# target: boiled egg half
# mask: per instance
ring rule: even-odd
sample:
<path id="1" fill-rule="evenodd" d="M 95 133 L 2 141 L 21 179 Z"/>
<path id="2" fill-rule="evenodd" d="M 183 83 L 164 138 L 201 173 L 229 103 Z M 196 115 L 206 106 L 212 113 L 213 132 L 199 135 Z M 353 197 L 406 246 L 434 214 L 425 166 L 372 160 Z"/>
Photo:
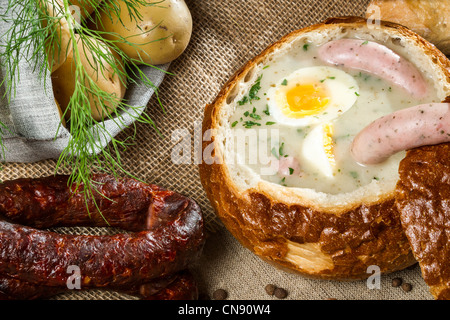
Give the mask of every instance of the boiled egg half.
<path id="1" fill-rule="evenodd" d="M 333 133 L 334 129 L 332 123 L 323 123 L 325 124 L 320 124 L 314 127 L 305 139 L 301 148 L 302 156 L 305 161 L 304 165 L 309 165 L 312 172 L 318 171 L 323 177 L 331 178 L 334 176 L 336 165 L 336 161 L 334 151 Z"/>
<path id="2" fill-rule="evenodd" d="M 338 117 L 352 107 L 356 101 L 359 94 L 359 88 L 357 83 L 353 77 L 344 71 L 332 67 L 324 66 L 315 66 L 296 70 L 281 80 L 270 88 L 267 93 L 270 113 L 278 123 L 290 126 L 298 126 L 298 127 L 328 122 Z"/>

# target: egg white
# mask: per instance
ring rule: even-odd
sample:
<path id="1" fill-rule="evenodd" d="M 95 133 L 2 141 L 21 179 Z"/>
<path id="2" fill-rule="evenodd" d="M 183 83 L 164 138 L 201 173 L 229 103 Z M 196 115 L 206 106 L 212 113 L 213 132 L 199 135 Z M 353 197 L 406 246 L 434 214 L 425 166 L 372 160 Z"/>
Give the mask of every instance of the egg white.
<path id="1" fill-rule="evenodd" d="M 308 166 L 311 172 L 317 172 L 321 178 L 333 178 L 336 167 L 335 158 L 333 150 L 332 133 L 332 125 L 329 123 L 326 123 L 315 126 L 304 140 L 301 150 L 302 159 L 302 163 L 304 166 Z M 331 150 L 326 148 L 331 146 Z M 331 132 L 329 131 L 331 127 Z"/>
<path id="2" fill-rule="evenodd" d="M 278 123 L 288 126 L 295 126 L 300 127 L 328 122 L 340 116 L 352 107 L 358 98 L 359 87 L 355 79 L 350 75 L 343 71 L 333 67 L 323 66 L 315 66 L 313 67 L 302 68 L 293 72 L 284 78 L 268 90 L 267 95 L 269 99 L 268 104 L 270 113 Z M 317 110 L 316 113 L 298 118 L 294 118 L 287 116 L 282 110 L 284 107 L 278 104 L 285 99 L 287 92 L 298 84 L 302 85 L 306 85 L 310 84 L 324 88 L 327 93 L 328 102 L 323 109 Z"/>

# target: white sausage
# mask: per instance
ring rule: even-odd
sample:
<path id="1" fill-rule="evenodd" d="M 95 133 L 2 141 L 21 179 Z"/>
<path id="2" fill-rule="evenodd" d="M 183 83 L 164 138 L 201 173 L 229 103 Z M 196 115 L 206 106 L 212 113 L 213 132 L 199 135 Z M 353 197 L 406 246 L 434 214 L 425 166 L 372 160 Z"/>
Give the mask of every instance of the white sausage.
<path id="1" fill-rule="evenodd" d="M 300 172 L 300 167 L 299 163 L 297 159 L 291 156 L 287 156 L 289 157 L 281 157 L 279 161 L 279 166 L 278 171 L 279 175 L 283 177 L 287 177 L 292 175 L 294 174 L 298 175 Z"/>
<path id="2" fill-rule="evenodd" d="M 433 145 L 450 141 L 450 103 L 433 103 L 429 104 L 424 104 L 400 110 L 376 120 L 361 131 L 354 139 L 351 148 L 351 152 L 354 159 L 361 164 L 376 164 L 382 162 L 399 151 L 406 150 L 425 145 Z"/>
<path id="3" fill-rule="evenodd" d="M 295 158 L 291 156 L 287 156 L 289 157 L 281 157 L 280 159 L 274 158 L 276 157 L 271 157 L 270 166 L 270 170 L 271 174 L 277 174 L 281 177 L 288 177 L 294 175 L 300 175 L 301 171 L 299 161 Z"/>
<path id="4" fill-rule="evenodd" d="M 329 42 L 320 47 L 318 55 L 320 59 L 327 63 L 364 71 L 377 76 L 403 88 L 413 96 L 417 98 L 423 98 L 427 92 L 426 82 L 419 71 L 413 64 L 385 46 L 375 42 L 352 39 L 342 39 Z"/>

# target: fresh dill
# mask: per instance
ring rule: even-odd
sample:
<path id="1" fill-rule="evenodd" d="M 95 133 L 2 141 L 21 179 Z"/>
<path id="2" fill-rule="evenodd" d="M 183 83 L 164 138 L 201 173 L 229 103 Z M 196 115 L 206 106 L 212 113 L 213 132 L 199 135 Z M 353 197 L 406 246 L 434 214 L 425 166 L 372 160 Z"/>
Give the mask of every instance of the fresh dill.
<path id="1" fill-rule="evenodd" d="M 104 75 L 106 66 L 112 70 L 112 74 L 118 75 L 121 82 L 127 86 L 139 82 L 154 90 L 157 101 L 162 108 L 156 87 L 139 66 L 158 67 L 128 57 L 115 45 L 120 42 L 136 47 L 129 39 L 112 32 L 114 40 L 109 40 L 104 37 L 107 33 L 89 29 L 89 20 L 106 13 L 107 18 L 113 19 L 120 16 L 119 7 L 114 1 L 78 0 L 82 4 L 93 7 L 91 18 L 76 20 L 73 15 L 71 0 L 9 0 L 6 8 L 2 8 L 0 18 L 10 26 L 6 33 L 1 35 L 1 47 L 0 59 L 6 72 L 1 84 L 6 88 L 5 96 L 9 99 L 15 96 L 15 90 L 20 78 L 20 62 L 23 58 L 38 75 L 45 87 L 45 80 L 50 73 L 54 59 L 64 53 L 63 59 L 67 58 L 67 51 L 73 55 L 75 79 L 75 87 L 66 110 L 70 110 L 67 123 L 67 127 L 72 136 L 57 161 L 55 172 L 62 168 L 72 168 L 68 184 L 76 186 L 76 190 L 83 193 L 86 199 L 93 199 L 97 184 L 92 180 L 94 172 L 102 172 L 117 176 L 121 173 L 139 179 L 123 168 L 120 154 L 131 144 L 137 131 L 134 124 L 134 133 L 122 141 L 113 137 L 103 124 L 105 117 L 98 121 L 91 116 L 91 102 L 93 96 L 97 107 L 103 110 L 103 114 L 109 114 L 107 105 L 117 105 L 115 111 L 108 119 L 114 121 L 117 126 L 124 130 L 126 126 L 122 117 L 126 114 L 135 121 L 149 125 L 159 133 L 153 120 L 142 109 L 146 106 L 130 106 L 126 101 L 105 92 L 87 72 L 82 63 L 82 53 L 89 52 L 92 57 L 88 64 L 100 75 Z M 125 0 L 130 18 L 138 23 L 142 18 L 139 7 L 159 5 L 162 1 L 149 2 L 145 0 Z M 6 127 L 0 122 L 0 139 Z M 106 147 L 102 147 L 99 141 L 111 141 Z M 63 36 L 64 31 L 68 36 L 68 42 Z M 78 41 L 82 41 L 82 47 L 78 46 Z M 82 11 L 82 16 L 87 16 L 86 12 Z"/>

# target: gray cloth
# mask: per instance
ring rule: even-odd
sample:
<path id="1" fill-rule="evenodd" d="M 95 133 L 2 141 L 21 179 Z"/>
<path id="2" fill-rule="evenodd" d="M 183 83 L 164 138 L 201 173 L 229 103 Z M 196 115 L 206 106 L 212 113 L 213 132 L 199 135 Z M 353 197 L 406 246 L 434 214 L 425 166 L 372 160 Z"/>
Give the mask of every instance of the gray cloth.
<path id="1" fill-rule="evenodd" d="M 0 121 L 7 126 L 9 130 L 3 130 L 3 141 L 5 148 L 4 158 L 0 153 L 0 159 L 7 162 L 34 162 L 46 159 L 56 159 L 66 147 L 71 138 L 70 132 L 60 124 L 60 117 L 54 96 L 49 72 L 44 80 L 39 77 L 38 72 L 34 72 L 29 64 L 22 58 L 20 62 L 20 79 L 16 87 L 16 94 L 10 99 L 1 99 L 0 104 Z M 128 104 L 139 109 L 134 109 L 140 114 L 144 111 L 147 104 L 154 92 L 153 88 L 144 85 L 140 80 L 135 84 L 131 84 L 127 89 L 125 98 Z M 112 138 L 125 128 L 134 122 L 134 118 L 127 113 L 120 115 L 122 121 L 115 121 L 111 119 L 104 121 L 104 126 Z M 147 66 L 141 67 L 143 72 L 152 82 L 157 89 L 165 75 L 164 71 L 168 69 L 169 64 L 158 66 L 160 70 Z M 97 153 L 110 142 L 110 137 L 97 137 L 99 148 Z M 3 35 L 9 29 L 9 24 L 0 20 L 0 34 Z M 8 0 L 0 0 L 1 12 L 7 7 Z M 3 80 L 6 70 L 2 69 L 0 73 L 0 81 Z M 0 93 L 3 97 L 6 88 L 2 87 Z"/>

